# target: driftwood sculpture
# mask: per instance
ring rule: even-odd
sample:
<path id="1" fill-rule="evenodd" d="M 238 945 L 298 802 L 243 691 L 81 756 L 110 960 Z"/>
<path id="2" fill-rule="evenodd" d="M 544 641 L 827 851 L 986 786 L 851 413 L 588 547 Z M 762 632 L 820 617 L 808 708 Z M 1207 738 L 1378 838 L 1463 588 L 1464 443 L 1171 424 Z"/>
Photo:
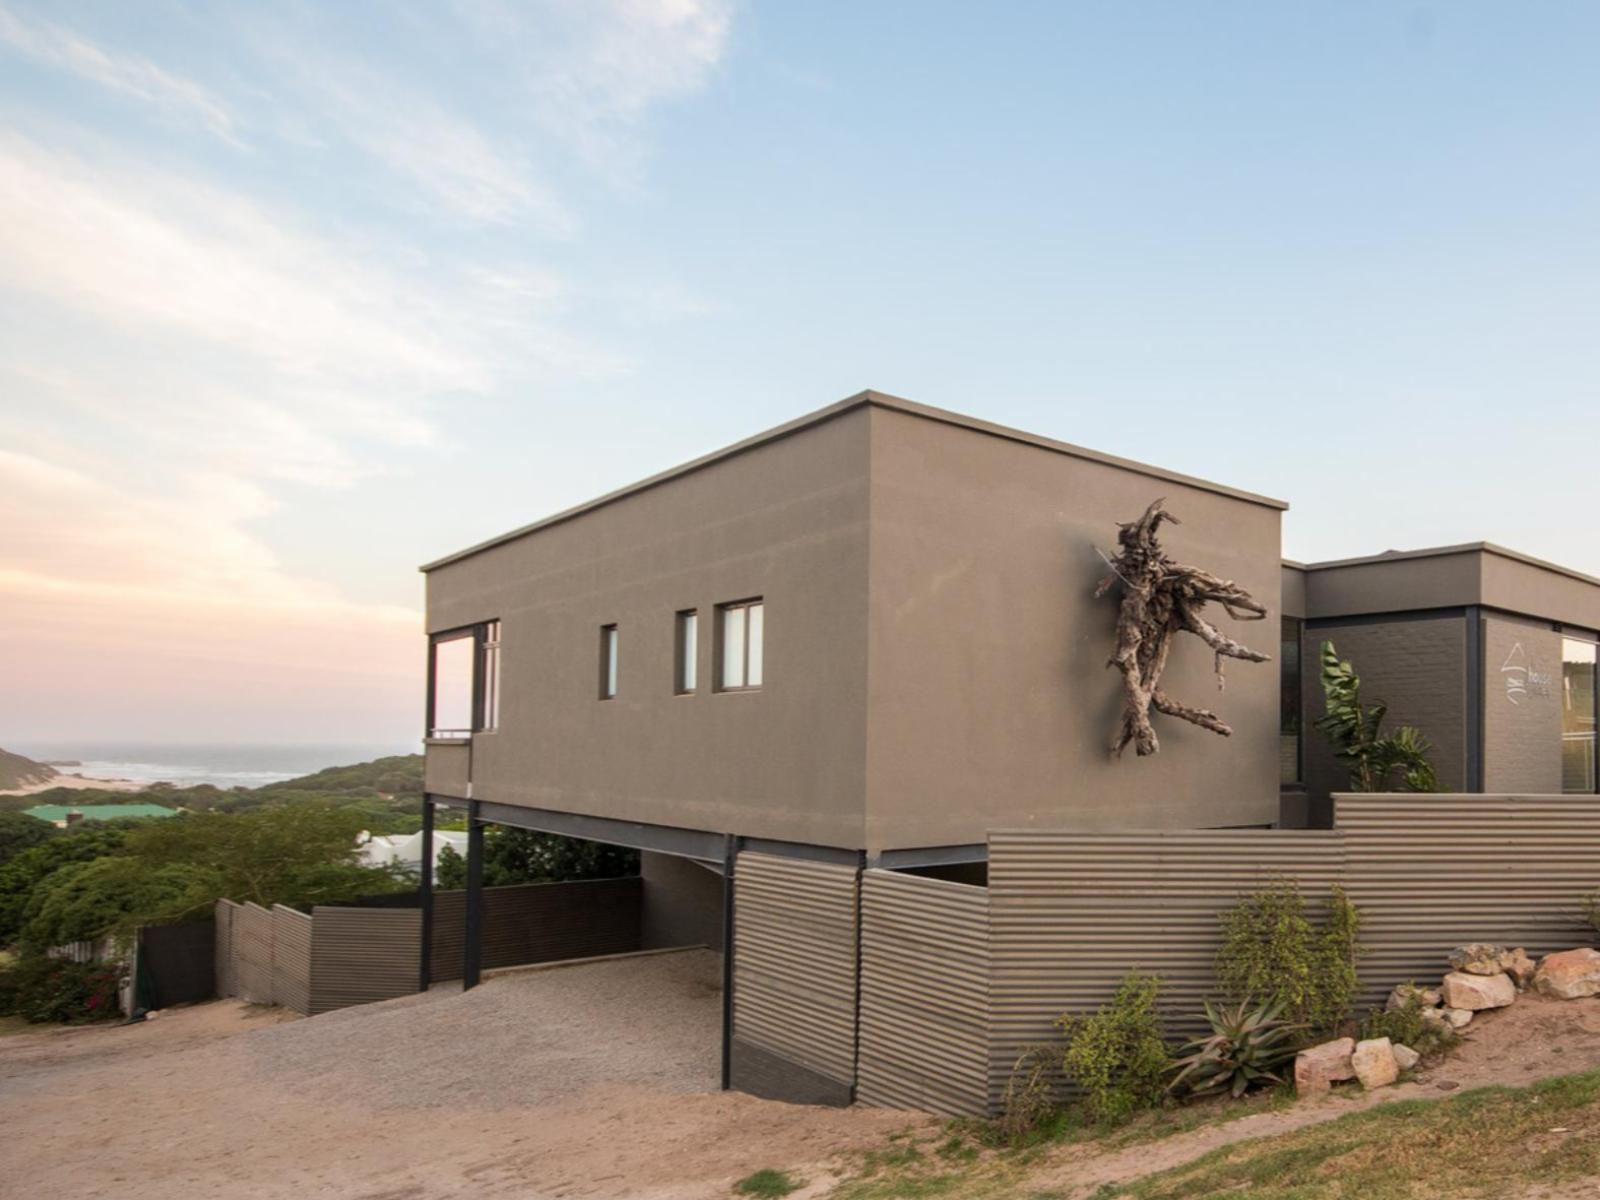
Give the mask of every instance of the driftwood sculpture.
<path id="1" fill-rule="evenodd" d="M 1107 664 L 1123 674 L 1125 694 L 1124 713 L 1110 747 L 1119 757 L 1131 742 L 1140 757 L 1157 753 L 1160 744 L 1149 719 L 1151 710 L 1188 721 L 1225 737 L 1233 730 L 1215 713 L 1178 702 L 1161 691 L 1160 682 L 1175 633 L 1185 630 L 1199 637 L 1214 650 L 1219 690 L 1224 686 L 1223 659 L 1229 657 L 1254 662 L 1270 661 L 1268 655 L 1252 650 L 1225 635 L 1201 615 L 1206 603 L 1217 602 L 1235 619 L 1252 620 L 1265 618 L 1267 610 L 1240 587 L 1199 569 L 1174 562 L 1163 551 L 1156 534 L 1162 522 L 1181 523 L 1154 500 L 1139 520 L 1119 527 L 1120 554 L 1106 560 L 1113 571 L 1096 586 L 1095 597 L 1103 596 L 1119 579 L 1123 588 L 1118 618 L 1116 650 Z"/>

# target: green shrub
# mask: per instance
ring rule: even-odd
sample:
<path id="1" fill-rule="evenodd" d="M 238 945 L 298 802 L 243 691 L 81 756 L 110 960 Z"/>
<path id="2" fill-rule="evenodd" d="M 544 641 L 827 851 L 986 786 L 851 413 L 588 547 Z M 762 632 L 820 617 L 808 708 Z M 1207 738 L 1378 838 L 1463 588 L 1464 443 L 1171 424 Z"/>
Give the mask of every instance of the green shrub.
<path id="1" fill-rule="evenodd" d="M 1052 1078 L 1058 1047 L 1046 1044 L 1031 1047 L 1018 1057 L 1003 1091 L 1000 1117 L 995 1120 L 995 1131 L 1006 1145 L 1018 1146 L 1042 1127 L 1055 1112 Z"/>
<path id="2" fill-rule="evenodd" d="M 1062 1063 L 1066 1079 L 1083 1090 L 1082 1105 L 1088 1118 L 1103 1123 L 1118 1121 L 1137 1111 L 1158 1106 L 1163 1101 L 1170 1059 L 1157 1006 L 1160 982 L 1155 976 L 1131 973 L 1125 976 L 1112 1001 L 1088 1017 L 1065 1015 L 1056 1021 L 1066 1037 Z"/>
<path id="3" fill-rule="evenodd" d="M 1245 1000 L 1230 1008 L 1216 1008 L 1207 999 L 1204 1012 L 1212 1031 L 1209 1036 L 1186 1043 L 1172 1067 L 1175 1073 L 1167 1088 L 1171 1093 L 1193 1099 L 1226 1092 L 1237 1099 L 1253 1087 L 1286 1083 L 1282 1070 L 1294 1060 L 1304 1027 L 1282 1020 L 1277 1002 L 1256 1005 Z"/>
<path id="4" fill-rule="evenodd" d="M 1236 1003 L 1254 995 L 1277 1005 L 1286 1018 L 1317 1033 L 1333 1033 L 1346 1021 L 1359 986 L 1356 969 L 1360 913 L 1338 885 L 1332 886 L 1326 919 L 1321 928 L 1313 926 L 1296 882 L 1279 880 L 1245 896 L 1220 916 L 1224 940 L 1216 965 L 1217 982 L 1225 996 Z"/>
<path id="5" fill-rule="evenodd" d="M 53 1022 L 75 1024 L 114 1018 L 119 1015 L 118 992 L 121 971 L 115 964 L 79 963 L 28 954 L 0 971 L 0 1015 L 20 1016 L 33 1023 Z"/>
<path id="6" fill-rule="evenodd" d="M 1400 1008 L 1373 1010 L 1360 1024 L 1360 1037 L 1364 1039 L 1388 1037 L 1392 1043 L 1406 1045 L 1427 1059 L 1440 1055 L 1456 1046 L 1462 1039 L 1446 1021 L 1425 1018 L 1421 995 L 1410 985 L 1412 989 Z"/>
<path id="7" fill-rule="evenodd" d="M 763 1169 L 752 1174 L 734 1184 L 734 1191 L 739 1195 L 763 1198 L 781 1198 L 800 1188 L 800 1183 L 784 1172 L 771 1169 Z"/>

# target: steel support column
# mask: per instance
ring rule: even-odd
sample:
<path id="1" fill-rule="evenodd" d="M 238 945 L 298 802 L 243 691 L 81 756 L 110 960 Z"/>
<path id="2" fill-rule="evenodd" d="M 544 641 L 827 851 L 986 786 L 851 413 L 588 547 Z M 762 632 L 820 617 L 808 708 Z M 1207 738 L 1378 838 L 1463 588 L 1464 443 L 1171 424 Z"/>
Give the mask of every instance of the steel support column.
<path id="1" fill-rule="evenodd" d="M 734 834 L 724 836 L 723 873 L 723 902 L 722 1021 L 721 1088 L 725 1091 L 731 1088 L 732 1063 L 734 963 L 734 921 L 735 915 L 734 878 L 739 839 Z"/>
<path id="2" fill-rule="evenodd" d="M 424 795 L 422 805 L 421 856 L 420 860 L 419 899 L 421 914 L 421 926 L 419 956 L 419 991 L 426 992 L 431 985 L 432 941 L 434 914 L 434 855 L 435 807 L 430 797 Z"/>
<path id="3" fill-rule="evenodd" d="M 480 803 L 472 800 L 468 807 L 468 842 L 463 973 L 463 990 L 470 989 L 481 981 L 481 917 L 484 839 L 484 824 L 480 818 Z"/>

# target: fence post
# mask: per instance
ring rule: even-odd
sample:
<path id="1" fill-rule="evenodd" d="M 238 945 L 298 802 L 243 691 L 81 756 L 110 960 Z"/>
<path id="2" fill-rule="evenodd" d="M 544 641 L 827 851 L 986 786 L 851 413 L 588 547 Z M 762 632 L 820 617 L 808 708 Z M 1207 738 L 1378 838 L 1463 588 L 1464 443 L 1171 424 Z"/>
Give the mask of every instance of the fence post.
<path id="1" fill-rule="evenodd" d="M 467 882 L 465 900 L 465 928 L 463 962 L 463 991 L 479 985 L 481 973 L 481 919 L 484 828 L 479 816 L 480 801 L 469 801 L 468 834 Z"/>

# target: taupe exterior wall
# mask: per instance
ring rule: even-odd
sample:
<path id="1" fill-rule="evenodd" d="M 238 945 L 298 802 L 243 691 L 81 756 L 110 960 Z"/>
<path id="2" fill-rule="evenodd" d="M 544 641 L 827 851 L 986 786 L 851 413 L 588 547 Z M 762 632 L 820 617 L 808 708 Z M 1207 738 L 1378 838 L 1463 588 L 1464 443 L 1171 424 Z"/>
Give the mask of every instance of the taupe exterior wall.
<path id="1" fill-rule="evenodd" d="M 1280 600 L 1280 511 L 1267 505 L 895 410 L 873 408 L 868 661 L 867 848 L 978 843 L 996 826 L 1211 826 L 1271 823 L 1278 814 L 1278 676 L 1275 664 L 1229 663 L 1227 691 L 1218 694 L 1211 652 L 1195 638 L 1179 638 L 1164 679 L 1169 693 L 1217 710 L 1236 730 L 1228 740 L 1171 718 L 1155 717 L 1163 752 L 1151 758 L 1115 760 L 1106 750 L 1122 706 L 1120 676 L 1105 667 L 1113 641 L 1116 600 L 1091 595 L 1107 568 L 1094 549 L 1115 550 L 1118 523 L 1135 519 L 1159 496 L 1183 523 L 1162 529 L 1170 554 L 1242 584 L 1270 610 L 1267 621 L 1238 623 L 1218 615 L 1224 630 L 1276 657 Z"/>
<path id="2" fill-rule="evenodd" d="M 695 945 L 703 945 L 720 952 L 722 945 L 723 880 L 721 874 L 686 858 L 646 851 L 641 854 L 640 873 L 642 882 L 641 949 L 655 949 Z"/>
<path id="3" fill-rule="evenodd" d="M 1492 615 L 1484 619 L 1484 703 L 1485 791 L 1559 794 L 1562 790 L 1562 636 L 1543 623 Z"/>
<path id="4" fill-rule="evenodd" d="M 1426 619 L 1404 619 L 1306 627 L 1303 634 L 1302 667 L 1302 752 L 1306 789 L 1313 803 L 1312 824 L 1326 827 L 1328 797 L 1350 787 L 1348 771 L 1335 757 L 1328 738 L 1313 726 L 1327 711 L 1320 679 L 1322 641 L 1332 641 L 1341 657 L 1350 661 L 1361 678 L 1363 702 L 1385 701 L 1389 705 L 1386 728 L 1409 724 L 1421 730 L 1434 748 L 1433 759 L 1442 787 L 1448 791 L 1464 791 L 1468 776 L 1468 682 L 1467 621 L 1463 615 Z"/>
<path id="5" fill-rule="evenodd" d="M 840 846 L 861 845 L 865 788 L 868 410 L 859 408 L 429 572 L 428 627 L 434 632 L 492 619 L 502 620 L 501 732 L 475 736 L 472 765 L 473 798 L 696 829 Z M 753 596 L 765 596 L 765 688 L 721 694 L 712 688 L 713 606 Z M 692 696 L 674 695 L 674 613 L 692 607 L 700 612 L 699 690 Z M 599 628 L 610 622 L 619 626 L 619 696 L 598 700 Z"/>

